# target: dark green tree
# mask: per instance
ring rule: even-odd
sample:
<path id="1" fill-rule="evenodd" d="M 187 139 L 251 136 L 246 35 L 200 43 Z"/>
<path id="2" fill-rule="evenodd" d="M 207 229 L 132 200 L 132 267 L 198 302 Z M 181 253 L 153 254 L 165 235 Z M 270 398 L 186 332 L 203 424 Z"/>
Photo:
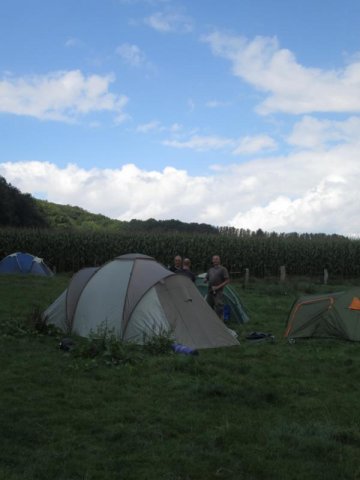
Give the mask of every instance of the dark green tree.
<path id="1" fill-rule="evenodd" d="M 23 194 L 15 187 L 6 181 L 4 177 L 0 176 L 0 225 L 4 226 L 19 227 L 47 227 L 47 223 L 46 219 L 39 210 L 33 197 L 29 194 Z"/>

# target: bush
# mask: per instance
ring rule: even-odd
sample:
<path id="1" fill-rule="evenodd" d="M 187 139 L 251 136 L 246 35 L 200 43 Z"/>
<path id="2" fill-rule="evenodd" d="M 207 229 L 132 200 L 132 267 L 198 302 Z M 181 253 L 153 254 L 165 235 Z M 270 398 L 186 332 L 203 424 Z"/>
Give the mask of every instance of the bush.
<path id="1" fill-rule="evenodd" d="M 151 335 L 145 336 L 143 341 L 144 349 L 148 352 L 153 355 L 166 354 L 170 353 L 172 351 L 171 347 L 174 342 L 174 338 L 172 332 L 164 330 L 157 333 Z"/>
<path id="2" fill-rule="evenodd" d="M 124 343 L 117 338 L 114 329 L 109 329 L 104 323 L 95 332 L 91 332 L 89 338 L 85 339 L 79 339 L 73 350 L 75 356 L 86 358 L 93 358 L 97 357 L 101 358 L 109 365 L 114 365 L 130 363 L 136 363 L 142 359 L 141 353 L 138 346 L 130 343 Z"/>

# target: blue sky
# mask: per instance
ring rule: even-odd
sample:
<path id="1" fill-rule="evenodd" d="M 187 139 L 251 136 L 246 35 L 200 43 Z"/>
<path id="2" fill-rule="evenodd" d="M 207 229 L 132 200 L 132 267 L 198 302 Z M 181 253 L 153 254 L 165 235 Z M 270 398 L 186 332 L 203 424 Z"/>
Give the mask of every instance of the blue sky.
<path id="1" fill-rule="evenodd" d="M 57 203 L 74 205 L 121 220 L 156 218 L 209 223 L 214 225 L 282 232 L 318 232 L 360 235 L 358 208 L 360 197 L 358 185 L 360 144 L 360 3 L 356 0 L 178 0 L 3 0 L 0 6 L 0 175 L 22 191 Z"/>

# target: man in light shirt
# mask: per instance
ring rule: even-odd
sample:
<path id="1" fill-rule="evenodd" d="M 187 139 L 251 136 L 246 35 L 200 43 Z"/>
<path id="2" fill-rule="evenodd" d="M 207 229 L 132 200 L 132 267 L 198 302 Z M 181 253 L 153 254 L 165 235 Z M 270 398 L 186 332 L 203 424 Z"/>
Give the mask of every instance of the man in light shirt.
<path id="1" fill-rule="evenodd" d="M 223 309 L 224 311 L 223 292 L 224 288 L 230 281 L 228 270 L 223 266 L 221 264 L 220 256 L 215 254 L 212 258 L 212 267 L 210 267 L 206 275 L 205 280 L 208 284 L 208 288 L 207 301 L 209 305 L 213 308 L 219 317 L 219 318 L 223 320 Z"/>

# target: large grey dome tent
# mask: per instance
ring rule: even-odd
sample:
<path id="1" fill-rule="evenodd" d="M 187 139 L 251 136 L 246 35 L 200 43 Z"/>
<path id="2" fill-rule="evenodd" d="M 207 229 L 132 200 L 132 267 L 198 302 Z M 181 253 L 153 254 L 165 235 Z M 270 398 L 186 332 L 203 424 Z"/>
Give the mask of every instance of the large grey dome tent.
<path id="1" fill-rule="evenodd" d="M 75 334 L 86 337 L 100 329 L 106 328 L 113 332 L 119 340 L 132 342 L 140 344 L 153 335 L 171 331 L 175 342 L 197 349 L 230 346 L 240 344 L 231 332 L 207 304 L 191 280 L 185 276 L 172 273 L 151 257 L 139 254 L 126 254 L 118 257 L 98 268 L 90 268 L 82 269 L 74 275 L 67 289 L 44 313 L 47 321 L 69 334 Z"/>

